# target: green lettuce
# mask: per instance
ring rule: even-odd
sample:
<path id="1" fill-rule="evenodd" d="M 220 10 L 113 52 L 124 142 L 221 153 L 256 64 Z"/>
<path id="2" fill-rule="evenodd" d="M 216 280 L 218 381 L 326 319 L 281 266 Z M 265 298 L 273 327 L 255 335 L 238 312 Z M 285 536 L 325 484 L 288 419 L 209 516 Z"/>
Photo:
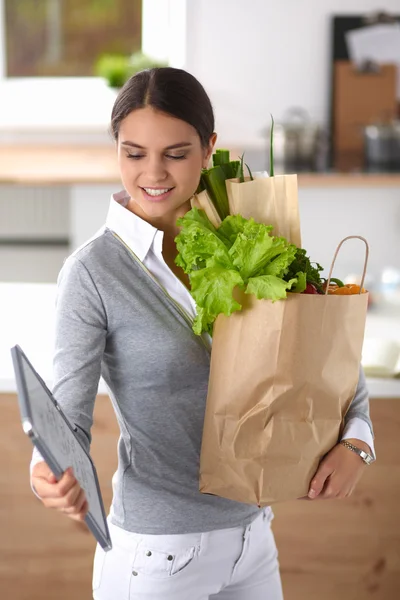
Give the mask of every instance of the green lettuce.
<path id="1" fill-rule="evenodd" d="M 229 270 L 220 266 L 213 266 L 197 271 L 193 272 L 190 278 L 193 298 L 195 299 L 198 309 L 198 314 L 194 323 L 193 329 L 196 334 L 201 334 L 202 331 L 212 332 L 212 326 L 217 316 L 221 313 L 229 316 L 234 312 L 241 309 L 241 305 L 233 299 L 233 291 L 236 286 L 243 287 L 244 283 L 239 273 L 234 270 Z"/>
<path id="2" fill-rule="evenodd" d="M 286 298 L 286 291 L 290 289 L 293 285 L 297 283 L 297 279 L 293 279 L 287 282 L 280 278 L 273 275 L 264 275 L 258 277 L 250 278 L 245 294 L 254 294 L 259 299 L 263 299 L 267 298 L 273 301 L 272 302 Z"/>
<path id="3" fill-rule="evenodd" d="M 218 259 L 220 263 L 228 267 L 231 263 L 228 252 L 229 242 L 219 233 L 209 220 L 204 211 L 194 208 L 182 218 L 178 220 L 178 225 L 182 228 L 180 233 L 175 240 L 177 245 L 178 255 L 175 263 L 182 268 L 184 272 L 190 275 L 193 271 L 206 268 L 210 259 Z"/>
<path id="4" fill-rule="evenodd" d="M 211 334 L 215 320 L 220 313 L 229 316 L 234 312 L 242 309 L 241 304 L 234 299 L 233 292 L 236 287 L 244 290 L 246 294 L 253 294 L 259 299 L 268 299 L 274 302 L 286 298 L 288 290 L 303 283 L 303 273 L 288 278 L 289 268 L 296 256 L 297 248 L 282 237 L 271 236 L 272 227 L 257 223 L 252 219 L 246 219 L 239 215 L 226 217 L 218 229 L 213 226 L 203 211 L 194 208 L 178 221 L 180 232 L 175 241 L 179 252 L 175 262 L 189 275 L 191 286 L 191 293 L 197 305 L 197 315 L 193 327 L 194 332 L 198 335 L 205 331 Z"/>

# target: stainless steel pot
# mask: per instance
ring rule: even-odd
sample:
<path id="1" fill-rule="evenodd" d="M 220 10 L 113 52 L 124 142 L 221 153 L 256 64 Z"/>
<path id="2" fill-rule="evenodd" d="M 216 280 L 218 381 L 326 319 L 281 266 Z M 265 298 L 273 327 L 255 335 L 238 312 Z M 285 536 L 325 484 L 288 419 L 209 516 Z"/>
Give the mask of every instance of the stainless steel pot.
<path id="1" fill-rule="evenodd" d="M 364 141 L 364 152 L 366 167 L 374 169 L 392 171 L 400 171 L 400 121 L 393 121 L 392 123 L 386 124 L 376 124 L 367 126 L 363 129 Z"/>
<path id="2" fill-rule="evenodd" d="M 324 152 L 327 152 L 327 140 L 326 135 L 318 124 L 312 122 L 308 114 L 304 109 L 295 107 L 288 110 L 281 122 L 275 123 L 274 132 L 274 163 L 276 172 L 284 172 L 313 171 L 318 169 L 319 163 L 324 156 Z M 267 135 L 268 143 L 270 138 L 270 127 L 264 133 Z"/>

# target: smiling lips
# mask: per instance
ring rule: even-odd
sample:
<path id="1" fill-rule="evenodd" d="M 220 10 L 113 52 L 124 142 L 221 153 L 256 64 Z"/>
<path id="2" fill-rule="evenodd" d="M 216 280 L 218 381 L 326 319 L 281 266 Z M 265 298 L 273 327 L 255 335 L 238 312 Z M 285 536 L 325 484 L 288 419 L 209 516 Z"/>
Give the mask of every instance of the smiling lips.
<path id="1" fill-rule="evenodd" d="M 154 188 L 145 187 L 141 188 L 147 197 L 152 199 L 152 200 L 156 199 L 157 200 L 163 200 L 168 197 L 174 188 Z"/>

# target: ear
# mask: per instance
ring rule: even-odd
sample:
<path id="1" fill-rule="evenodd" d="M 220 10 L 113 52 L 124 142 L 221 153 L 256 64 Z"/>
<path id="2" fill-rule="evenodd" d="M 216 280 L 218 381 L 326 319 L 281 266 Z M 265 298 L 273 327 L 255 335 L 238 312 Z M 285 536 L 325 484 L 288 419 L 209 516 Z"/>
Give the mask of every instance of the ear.
<path id="1" fill-rule="evenodd" d="M 217 139 L 217 134 L 214 132 L 211 136 L 209 142 L 208 148 L 205 150 L 205 154 L 204 159 L 203 168 L 207 168 L 214 149 Z"/>

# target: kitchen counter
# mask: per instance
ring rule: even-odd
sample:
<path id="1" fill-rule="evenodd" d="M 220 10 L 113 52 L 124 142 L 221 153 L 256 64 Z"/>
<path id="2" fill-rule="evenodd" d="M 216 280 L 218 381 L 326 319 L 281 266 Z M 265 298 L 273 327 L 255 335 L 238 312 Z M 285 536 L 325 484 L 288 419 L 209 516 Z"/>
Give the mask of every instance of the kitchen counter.
<path id="1" fill-rule="evenodd" d="M 7 145 L 0 146 L 0 183 L 8 183 L 26 185 L 63 185 L 86 184 L 113 184 L 120 181 L 115 150 L 111 141 L 109 145 L 44 146 L 30 145 L 21 146 Z M 299 187 L 400 187 L 400 173 L 299 173 Z"/>
<path id="2" fill-rule="evenodd" d="M 56 286 L 52 284 L 0 283 L 0 304 L 1 326 L 0 349 L 0 393 L 7 393 L 16 392 L 16 386 L 10 352 L 10 348 L 16 344 L 20 345 L 35 368 L 51 388 L 52 377 L 52 351 L 54 344 L 54 326 Z M 400 342 L 400 319 L 389 314 L 369 313 L 367 319 L 366 336 L 371 338 L 382 337 L 396 339 Z M 400 379 L 368 378 L 367 382 L 371 398 L 400 398 Z M 99 386 L 99 393 L 108 393 L 102 379 Z"/>

